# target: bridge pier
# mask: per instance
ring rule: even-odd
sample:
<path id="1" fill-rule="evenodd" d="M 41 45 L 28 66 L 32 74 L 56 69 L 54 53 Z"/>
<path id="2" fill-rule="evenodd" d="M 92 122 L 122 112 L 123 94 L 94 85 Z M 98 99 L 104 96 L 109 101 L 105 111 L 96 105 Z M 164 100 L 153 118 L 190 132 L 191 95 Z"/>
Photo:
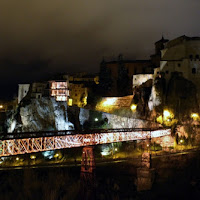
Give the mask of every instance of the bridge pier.
<path id="1" fill-rule="evenodd" d="M 150 190 L 152 187 L 155 177 L 155 169 L 151 168 L 151 153 L 149 152 L 144 152 L 142 155 L 141 167 L 139 168 L 137 168 L 137 191 L 141 191 Z"/>
<path id="2" fill-rule="evenodd" d="M 82 155 L 81 168 L 81 172 L 93 173 L 96 168 L 95 160 L 94 156 L 94 152 L 93 151 L 94 147 L 92 146 L 86 146 L 88 147 L 83 147 Z"/>
<path id="3" fill-rule="evenodd" d="M 86 147 L 83 147 L 82 157 L 81 166 L 81 177 L 80 175 L 81 183 L 81 199 L 86 200 L 95 200 L 96 198 L 96 175 L 95 171 L 96 167 L 94 153 L 93 151 L 94 147 L 90 146 Z"/>

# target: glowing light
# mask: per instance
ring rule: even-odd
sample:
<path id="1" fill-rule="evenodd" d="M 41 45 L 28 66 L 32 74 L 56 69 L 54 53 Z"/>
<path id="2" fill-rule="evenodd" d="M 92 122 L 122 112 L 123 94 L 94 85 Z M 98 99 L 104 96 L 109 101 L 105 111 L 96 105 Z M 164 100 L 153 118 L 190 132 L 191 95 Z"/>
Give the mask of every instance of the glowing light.
<path id="1" fill-rule="evenodd" d="M 54 154 L 54 151 L 46 151 L 42 153 L 45 158 L 52 159 Z"/>
<path id="2" fill-rule="evenodd" d="M 136 104 L 132 104 L 131 106 L 131 110 L 134 111 L 136 110 L 137 106 Z"/>
<path id="3" fill-rule="evenodd" d="M 73 99 L 72 101 L 71 97 L 68 101 L 68 105 L 71 106 L 72 106 Z"/>
<path id="4" fill-rule="evenodd" d="M 67 97 L 65 96 L 56 96 L 56 101 L 67 101 Z"/>
<path id="5" fill-rule="evenodd" d="M 181 145 L 184 141 L 182 138 L 180 141 Z"/>
<path id="6" fill-rule="evenodd" d="M 110 155 L 110 152 L 106 151 L 102 151 L 101 154 L 102 156 L 106 156 Z"/>
<path id="7" fill-rule="evenodd" d="M 107 98 L 102 104 L 102 106 L 110 106 L 114 104 L 116 100 L 115 98 Z"/>
<path id="8" fill-rule="evenodd" d="M 37 157 L 35 155 L 31 155 L 30 157 L 31 159 L 35 159 Z"/>
<path id="9" fill-rule="evenodd" d="M 163 113 L 163 117 L 164 121 L 171 121 L 169 120 L 174 118 L 174 114 L 170 111 L 168 110 L 164 110 Z"/>
<path id="10" fill-rule="evenodd" d="M 98 120 L 98 118 L 95 118 L 96 123 Z"/>
<path id="11" fill-rule="evenodd" d="M 59 157 L 59 153 L 56 153 L 54 156 L 55 158 Z"/>
<path id="12" fill-rule="evenodd" d="M 19 157 L 16 157 L 16 160 L 19 161 Z"/>
<path id="13" fill-rule="evenodd" d="M 199 117 L 198 113 L 192 113 L 191 116 L 191 118 L 195 120 L 199 119 Z"/>
<path id="14" fill-rule="evenodd" d="M 156 121 L 160 123 L 161 125 L 163 122 L 162 115 L 158 116 L 160 117 L 157 117 Z"/>
<path id="15" fill-rule="evenodd" d="M 174 118 L 174 114 L 169 110 L 165 109 L 163 112 L 163 116 L 161 115 L 156 118 L 156 121 L 161 124 L 165 124 L 167 126 L 172 126 L 172 125 L 177 123 L 178 121 L 178 120 Z"/>
<path id="16" fill-rule="evenodd" d="M 3 105 L 0 105 L 0 109 L 4 108 L 3 107 Z"/>
<path id="17" fill-rule="evenodd" d="M 115 147 L 115 151 L 118 151 L 117 147 L 116 149 Z"/>
<path id="18" fill-rule="evenodd" d="M 163 114 L 165 118 L 169 118 L 171 115 L 171 114 L 168 110 L 164 110 Z"/>

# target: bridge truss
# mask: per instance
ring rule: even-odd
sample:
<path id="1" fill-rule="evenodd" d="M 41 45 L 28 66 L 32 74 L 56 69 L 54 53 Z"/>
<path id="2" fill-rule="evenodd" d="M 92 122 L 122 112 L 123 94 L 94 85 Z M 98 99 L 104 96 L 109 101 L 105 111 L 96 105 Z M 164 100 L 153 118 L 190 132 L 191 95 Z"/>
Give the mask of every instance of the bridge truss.
<path id="1" fill-rule="evenodd" d="M 53 150 L 66 148 L 70 148 L 86 146 L 94 145 L 111 143 L 127 141 L 139 140 L 152 138 L 166 136 L 171 134 L 171 129 L 146 130 L 148 129 L 127 129 L 121 130 L 122 129 L 115 130 L 105 131 L 104 132 L 100 131 L 92 131 L 92 133 L 71 134 L 67 134 L 67 131 L 50 134 L 30 133 L 29 134 L 19 133 L 11 135 L 8 135 L 0 140 L 0 157 L 21 154 Z M 20 136 L 17 139 L 16 135 Z"/>

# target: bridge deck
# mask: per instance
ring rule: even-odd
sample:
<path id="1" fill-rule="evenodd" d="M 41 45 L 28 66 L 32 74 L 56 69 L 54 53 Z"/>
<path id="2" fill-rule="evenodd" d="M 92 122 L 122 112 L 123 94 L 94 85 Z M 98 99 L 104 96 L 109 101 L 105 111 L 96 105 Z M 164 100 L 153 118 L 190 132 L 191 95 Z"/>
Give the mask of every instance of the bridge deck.
<path id="1" fill-rule="evenodd" d="M 20 133 L 12 134 L 0 135 L 0 157 L 21 154 L 43 151 L 53 150 L 57 149 L 70 148 L 85 146 L 102 144 L 118 142 L 138 140 L 151 138 L 164 136 L 172 134 L 170 129 L 144 129 L 134 128 L 132 129 L 122 129 L 96 130 L 92 130 L 79 132 L 75 131 L 68 130 L 62 131 L 36 132 Z"/>

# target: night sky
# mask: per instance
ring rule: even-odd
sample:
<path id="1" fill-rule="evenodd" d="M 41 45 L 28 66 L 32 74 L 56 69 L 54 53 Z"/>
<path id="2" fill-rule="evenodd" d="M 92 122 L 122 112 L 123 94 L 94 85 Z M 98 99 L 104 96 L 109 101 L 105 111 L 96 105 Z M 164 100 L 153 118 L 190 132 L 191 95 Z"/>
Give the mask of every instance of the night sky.
<path id="1" fill-rule="evenodd" d="M 128 59 L 148 59 L 150 54 L 154 53 L 154 42 L 162 38 L 162 33 L 165 38 L 172 39 L 181 35 L 194 36 L 200 36 L 200 28 L 199 24 L 200 14 L 200 0 L 92 0 L 0 0 L 0 65 L 1 69 L 0 78 L 0 83 L 2 90 L 0 98 L 11 96 L 17 93 L 17 83 L 23 83 L 41 79 L 49 76 L 56 72 L 75 72 L 79 71 L 94 72 L 98 72 L 99 68 L 99 64 L 103 56 L 107 59 L 115 59 L 120 52 Z"/>

